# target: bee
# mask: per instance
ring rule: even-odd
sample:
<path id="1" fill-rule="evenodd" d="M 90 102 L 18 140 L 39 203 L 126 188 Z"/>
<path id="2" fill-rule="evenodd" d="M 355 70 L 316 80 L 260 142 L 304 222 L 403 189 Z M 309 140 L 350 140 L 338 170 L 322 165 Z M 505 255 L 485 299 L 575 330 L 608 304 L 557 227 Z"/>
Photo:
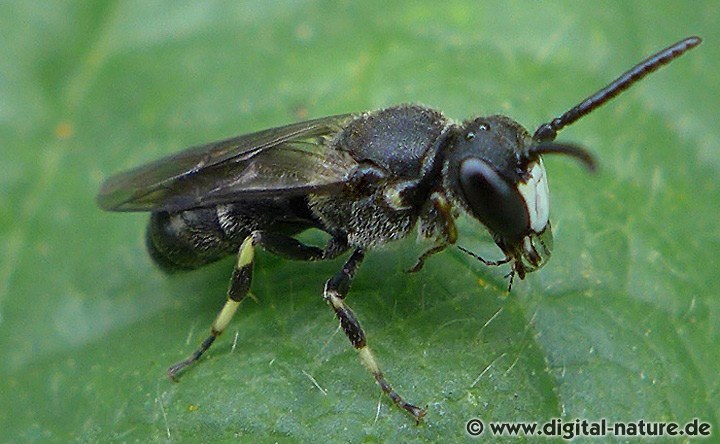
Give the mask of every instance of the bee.
<path id="1" fill-rule="evenodd" d="M 565 154 L 594 171 L 596 163 L 591 153 L 578 145 L 555 142 L 557 132 L 589 113 L 653 71 L 701 43 L 700 37 L 688 37 L 648 57 L 567 112 L 539 126 L 532 136 L 521 124 L 503 115 L 473 118 L 457 124 L 435 109 L 417 105 L 401 105 L 363 113 L 337 115 L 269 129 L 192 148 L 109 178 L 102 186 L 96 200 L 104 211 L 150 211 L 145 243 L 153 260 L 165 271 L 192 270 L 230 255 L 236 255 L 226 301 L 211 326 L 211 333 L 192 355 L 167 369 L 172 380 L 202 356 L 225 329 L 251 287 L 255 249 L 259 247 L 286 259 L 309 261 L 329 260 L 351 251 L 341 269 L 325 283 L 323 297 L 334 312 L 345 334 L 384 393 L 419 423 L 427 411 L 408 402 L 391 387 L 367 344 L 365 333 L 346 300 L 350 285 L 367 252 L 418 230 L 423 238 L 433 240 L 435 245 L 423 253 L 409 271 L 419 271 L 429 257 L 458 242 L 455 220 L 461 210 L 477 220 L 490 234 L 505 258 L 491 262 L 464 248 L 459 248 L 487 265 L 509 264 L 510 287 L 515 276 L 521 279 L 545 265 L 552 252 L 553 239 L 549 215 L 549 189 L 542 155 Z M 304 244 L 294 236 L 313 227 L 330 235 L 323 247 Z"/>

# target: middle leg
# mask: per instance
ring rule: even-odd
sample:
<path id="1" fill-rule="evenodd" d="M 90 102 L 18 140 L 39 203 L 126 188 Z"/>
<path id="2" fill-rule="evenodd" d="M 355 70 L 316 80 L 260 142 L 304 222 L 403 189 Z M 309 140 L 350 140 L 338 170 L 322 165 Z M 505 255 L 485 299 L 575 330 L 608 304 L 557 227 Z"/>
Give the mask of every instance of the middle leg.
<path id="1" fill-rule="evenodd" d="M 372 374 L 384 393 L 388 395 L 396 405 L 413 415 L 417 423 L 420 423 L 426 414 L 426 410 L 408 403 L 392 388 L 383 375 L 378 363 L 366 342 L 365 334 L 357 318 L 351 309 L 345 304 L 344 300 L 348 292 L 352 280 L 358 268 L 364 257 L 364 251 L 358 247 L 346 262 L 341 270 L 325 283 L 324 298 L 333 309 L 347 337 L 358 352 L 362 362 Z"/>

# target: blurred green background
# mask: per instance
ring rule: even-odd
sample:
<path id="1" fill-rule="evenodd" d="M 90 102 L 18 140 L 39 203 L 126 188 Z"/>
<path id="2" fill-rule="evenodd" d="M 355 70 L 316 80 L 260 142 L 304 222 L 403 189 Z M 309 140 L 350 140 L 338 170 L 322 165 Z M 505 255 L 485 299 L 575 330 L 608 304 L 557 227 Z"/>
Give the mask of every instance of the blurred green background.
<path id="1" fill-rule="evenodd" d="M 199 441 L 244 439 L 322 441 L 329 436 L 355 441 L 464 439 L 467 419 L 544 421 L 552 417 L 683 422 L 696 417 L 709 422 L 719 437 L 720 302 L 718 295 L 720 128 L 717 124 L 720 92 L 719 9 L 718 2 L 356 2 L 28 1 L 2 2 L 0 16 L 0 441 Z M 426 424 L 417 427 L 385 398 L 360 363 L 321 297 L 322 284 L 343 263 L 293 264 L 259 252 L 253 294 L 208 356 L 176 385 L 165 378 L 165 368 L 195 349 L 224 300 L 232 263 L 231 259 L 188 274 L 167 278 L 151 264 L 142 244 L 147 214 L 103 214 L 93 203 L 100 182 L 111 174 L 191 145 L 309 118 L 414 101 L 436 107 L 456 119 L 503 112 L 532 129 L 573 105 L 652 52 L 693 33 L 704 37 L 704 44 L 611 103 L 562 132 L 559 140 L 580 142 L 598 155 L 602 170 L 592 177 L 572 162 L 556 156 L 545 161 L 551 183 L 556 248 L 548 266 L 505 293 L 504 267 L 489 269 L 454 249 L 433 258 L 417 276 L 402 273 L 425 247 L 410 239 L 370 255 L 355 281 L 349 301 L 360 318 L 389 380 L 412 402 L 429 407 Z M 461 243 L 490 257 L 499 256 L 477 223 L 461 222 Z M 322 235 L 309 232 L 305 239 L 322 242 Z"/>

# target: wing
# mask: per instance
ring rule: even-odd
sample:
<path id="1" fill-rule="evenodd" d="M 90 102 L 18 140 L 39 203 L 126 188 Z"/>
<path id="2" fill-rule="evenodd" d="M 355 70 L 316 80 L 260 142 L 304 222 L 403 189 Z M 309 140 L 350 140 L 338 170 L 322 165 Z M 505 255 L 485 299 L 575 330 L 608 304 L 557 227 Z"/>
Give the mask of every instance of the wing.
<path id="1" fill-rule="evenodd" d="M 357 164 L 346 152 L 329 149 L 328 141 L 354 117 L 351 113 L 308 121 L 262 131 L 191 148 L 140 167 L 115 175 L 104 182 L 97 197 L 100 208 L 112 211 L 176 211 L 249 199 L 316 192 L 328 192 L 339 187 L 347 178 L 348 174 Z"/>

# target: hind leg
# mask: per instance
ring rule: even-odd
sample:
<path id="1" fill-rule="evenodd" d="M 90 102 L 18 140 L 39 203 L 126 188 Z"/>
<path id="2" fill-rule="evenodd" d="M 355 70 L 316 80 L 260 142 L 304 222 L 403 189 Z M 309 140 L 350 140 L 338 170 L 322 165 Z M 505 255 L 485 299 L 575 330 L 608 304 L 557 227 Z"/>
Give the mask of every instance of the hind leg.
<path id="1" fill-rule="evenodd" d="M 236 311 L 240 303 L 246 297 L 251 285 L 254 261 L 255 246 L 259 245 L 268 251 L 285 258 L 296 260 L 310 261 L 332 259 L 348 249 L 347 245 L 345 240 L 334 236 L 328 243 L 324 249 L 304 244 L 293 238 L 282 234 L 260 231 L 255 231 L 245 239 L 239 249 L 227 294 L 227 300 L 211 326 L 211 333 L 189 357 L 169 367 L 167 371 L 169 377 L 174 380 L 178 379 L 179 374 L 196 361 L 208 350 L 215 340 L 226 328 Z"/>

